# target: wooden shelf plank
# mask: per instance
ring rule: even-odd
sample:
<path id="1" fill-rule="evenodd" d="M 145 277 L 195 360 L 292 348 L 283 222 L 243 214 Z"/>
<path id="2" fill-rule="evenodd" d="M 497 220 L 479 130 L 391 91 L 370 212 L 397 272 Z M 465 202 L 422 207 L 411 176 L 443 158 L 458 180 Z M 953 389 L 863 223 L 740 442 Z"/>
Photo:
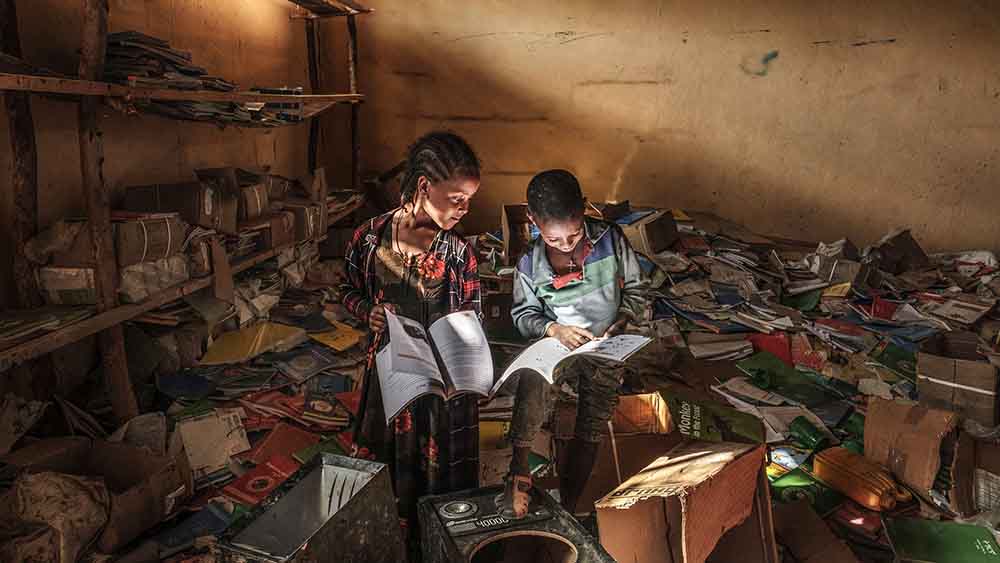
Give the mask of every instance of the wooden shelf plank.
<path id="1" fill-rule="evenodd" d="M 288 0 L 292 3 L 295 4 L 307 12 L 313 17 L 340 17 L 368 13 L 372 12 L 373 10 L 362 5 L 355 0 Z"/>
<path id="2" fill-rule="evenodd" d="M 97 96 L 170 101 L 195 101 L 249 103 L 292 103 L 315 104 L 355 103 L 364 100 L 363 94 L 323 94 L 289 95 L 264 94 L 253 92 L 227 92 L 203 90 L 191 90 L 144 88 L 135 88 L 119 84 L 102 82 L 19 74 L 0 73 L 0 90 L 87 96 Z"/>
<path id="3" fill-rule="evenodd" d="M 124 322 L 183 297 L 212 286 L 214 277 L 210 276 L 191 280 L 156 293 L 140 303 L 121 305 L 105 312 L 82 320 L 37 338 L 0 351 L 0 370 L 36 357 L 49 353 L 118 324 Z M 235 262 L 231 268 L 233 274 L 240 273 L 276 256 L 280 252 L 300 243 L 293 244 L 259 253 Z M 363 199 L 351 206 L 329 217 L 329 224 L 333 224 L 361 207 L 364 203 Z M 317 239 L 318 243 L 325 235 Z"/>

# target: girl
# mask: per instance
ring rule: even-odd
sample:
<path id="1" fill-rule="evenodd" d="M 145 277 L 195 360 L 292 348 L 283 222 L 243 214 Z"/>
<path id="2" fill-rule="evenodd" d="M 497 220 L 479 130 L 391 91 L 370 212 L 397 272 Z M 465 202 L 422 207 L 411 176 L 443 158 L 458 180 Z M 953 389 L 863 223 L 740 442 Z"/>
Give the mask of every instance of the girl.
<path id="1" fill-rule="evenodd" d="M 362 403 L 354 435 L 359 448 L 367 448 L 377 460 L 390 465 L 401 521 L 413 547 L 416 537 L 416 503 L 419 496 L 478 487 L 478 407 L 476 398 L 463 396 L 444 402 L 438 397 L 421 397 L 386 425 L 374 356 L 385 338 L 386 309 L 415 320 L 428 327 L 440 317 L 459 310 L 473 310 L 481 314 L 480 287 L 474 250 L 452 230 L 470 209 L 470 202 L 480 186 L 480 164 L 473 150 L 460 136 L 436 131 L 421 138 L 410 148 L 402 184 L 400 207 L 365 223 L 355 233 L 346 253 L 347 283 L 343 288 L 343 302 L 346 308 L 370 326 L 369 359 L 362 389 Z"/>

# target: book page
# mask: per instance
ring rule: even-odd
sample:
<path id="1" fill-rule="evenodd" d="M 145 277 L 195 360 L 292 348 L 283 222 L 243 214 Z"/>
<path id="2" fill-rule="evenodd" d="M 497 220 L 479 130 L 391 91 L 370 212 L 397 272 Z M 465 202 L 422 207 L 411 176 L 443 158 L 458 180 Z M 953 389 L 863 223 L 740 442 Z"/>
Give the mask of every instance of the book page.
<path id="1" fill-rule="evenodd" d="M 614 337 L 594 339 L 566 355 L 566 357 L 584 355 L 619 362 L 624 362 L 633 354 L 651 341 L 648 337 L 636 335 L 619 335 Z"/>
<path id="2" fill-rule="evenodd" d="M 430 377 L 444 384 L 427 332 L 421 324 L 411 319 L 386 311 L 387 323 L 387 329 L 389 333 L 389 343 L 387 347 L 393 351 L 392 365 L 395 371 L 403 372 Z"/>
<path id="3" fill-rule="evenodd" d="M 443 384 L 436 379 L 395 370 L 393 363 L 393 355 L 388 345 L 376 355 L 376 362 L 386 422 L 390 423 L 404 408 L 420 396 L 430 393 L 444 397 Z"/>
<path id="4" fill-rule="evenodd" d="M 509 376 L 520 370 L 531 370 L 543 376 L 549 384 L 553 383 L 553 372 L 558 362 L 567 356 L 571 352 L 555 338 L 549 337 L 537 341 L 521 353 L 506 369 L 495 385 L 491 393 L 495 393 L 505 383 Z"/>
<path id="5" fill-rule="evenodd" d="M 387 422 L 391 421 L 406 406 L 421 395 L 432 393 L 444 397 L 444 383 L 426 332 L 419 322 L 386 311 L 389 342 L 376 356 L 376 361 L 384 410 Z"/>
<path id="6" fill-rule="evenodd" d="M 456 392 L 472 392 L 487 396 L 494 383 L 493 361 L 489 345 L 478 316 L 472 311 L 463 311 L 444 316 L 431 325 L 429 332 L 451 384 Z"/>

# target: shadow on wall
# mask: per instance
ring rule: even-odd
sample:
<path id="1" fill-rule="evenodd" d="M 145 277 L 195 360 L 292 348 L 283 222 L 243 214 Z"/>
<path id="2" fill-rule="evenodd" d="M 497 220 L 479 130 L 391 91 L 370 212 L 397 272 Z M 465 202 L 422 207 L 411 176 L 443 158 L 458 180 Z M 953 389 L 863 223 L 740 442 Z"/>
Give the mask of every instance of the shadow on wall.
<path id="1" fill-rule="evenodd" d="M 376 1 L 377 15 L 362 22 L 362 86 L 368 97 L 362 112 L 365 162 L 371 171 L 387 169 L 405 154 L 406 145 L 430 129 L 452 129 L 468 138 L 484 160 L 484 186 L 467 221 L 470 230 L 496 228 L 500 204 L 522 199 L 527 182 L 539 170 L 561 166 L 577 174 L 591 199 L 628 199 L 636 203 L 710 210 L 766 233 L 813 240 L 831 240 L 847 235 L 863 245 L 897 225 L 910 225 L 928 249 L 993 247 L 1000 234 L 992 188 L 1000 178 L 1000 124 L 994 92 L 1000 93 L 1000 77 L 989 74 L 986 61 L 1000 59 L 1000 46 L 989 42 L 989 30 L 975 21 L 1000 11 L 967 1 L 966 11 L 943 23 L 939 6 L 916 7 L 900 13 L 895 1 L 880 7 L 853 5 L 845 14 L 816 12 L 794 2 L 770 1 L 757 12 L 732 1 L 734 13 L 695 6 L 664 8 L 657 2 L 630 2 L 631 14 L 610 13 L 589 3 L 537 6 L 512 14 L 485 2 L 476 16 L 443 17 L 434 3 L 405 11 Z"/>

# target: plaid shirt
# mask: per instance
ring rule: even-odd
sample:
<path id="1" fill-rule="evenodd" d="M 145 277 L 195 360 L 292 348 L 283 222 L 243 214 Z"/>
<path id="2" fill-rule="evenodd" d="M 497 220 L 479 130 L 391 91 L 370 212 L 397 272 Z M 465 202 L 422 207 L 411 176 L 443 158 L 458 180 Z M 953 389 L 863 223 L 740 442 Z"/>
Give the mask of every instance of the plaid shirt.
<path id="1" fill-rule="evenodd" d="M 346 272 L 348 283 L 341 287 L 342 302 L 347 309 L 358 318 L 366 322 L 372 308 L 380 303 L 381 281 L 375 273 L 375 256 L 382 237 L 390 234 L 393 211 L 371 219 L 356 230 L 346 252 Z M 448 313 L 464 310 L 473 310 L 481 317 L 481 290 L 476 256 L 472 248 L 463 238 L 451 231 L 446 231 L 437 236 L 429 251 L 445 263 L 445 282 L 448 294 Z"/>

